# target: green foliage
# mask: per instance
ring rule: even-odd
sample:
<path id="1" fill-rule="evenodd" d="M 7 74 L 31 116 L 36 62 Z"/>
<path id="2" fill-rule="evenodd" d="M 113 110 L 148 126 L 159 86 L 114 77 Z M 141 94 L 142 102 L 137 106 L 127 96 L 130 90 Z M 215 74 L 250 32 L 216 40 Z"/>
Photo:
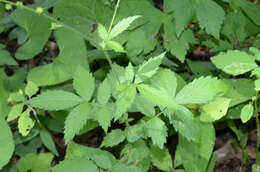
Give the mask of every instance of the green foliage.
<path id="1" fill-rule="evenodd" d="M 111 0 L 36 0 L 27 6 L 20 2 L 1 0 L 0 5 L 0 30 L 3 40 L 0 45 L 0 132 L 0 171 L 39 172 L 75 172 L 85 171 L 98 172 L 147 172 L 155 167 L 161 171 L 198 172 L 213 171 L 216 158 L 213 154 L 215 132 L 214 124 L 220 121 L 227 122 L 227 126 L 235 133 L 242 149 L 247 145 L 248 134 L 241 129 L 247 122 L 258 114 L 260 82 L 260 40 L 259 3 L 246 0 L 166 0 L 161 4 L 148 0 L 127 0 L 121 1 Z M 169 149 L 172 143 L 169 138 L 176 139 L 177 150 Z M 240 129 L 235 126 L 235 119 L 242 120 L 243 124 Z"/>

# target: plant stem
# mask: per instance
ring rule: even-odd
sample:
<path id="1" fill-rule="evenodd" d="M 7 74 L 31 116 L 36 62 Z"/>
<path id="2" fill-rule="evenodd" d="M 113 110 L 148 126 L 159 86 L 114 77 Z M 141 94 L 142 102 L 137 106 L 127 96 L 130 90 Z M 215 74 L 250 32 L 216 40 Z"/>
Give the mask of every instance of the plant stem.
<path id="1" fill-rule="evenodd" d="M 109 34 L 112 28 L 115 17 L 119 6 L 120 0 L 118 0 L 115 8 L 111 22 L 108 30 L 108 32 Z"/>
<path id="2" fill-rule="evenodd" d="M 255 105 L 254 109 L 255 107 L 256 118 L 257 132 L 257 141 L 256 150 L 256 154 L 257 154 L 259 149 L 260 143 L 260 124 L 258 114 L 258 107 L 257 103 L 258 95 L 258 90 L 256 93 L 256 99 L 254 101 L 254 107 Z"/>

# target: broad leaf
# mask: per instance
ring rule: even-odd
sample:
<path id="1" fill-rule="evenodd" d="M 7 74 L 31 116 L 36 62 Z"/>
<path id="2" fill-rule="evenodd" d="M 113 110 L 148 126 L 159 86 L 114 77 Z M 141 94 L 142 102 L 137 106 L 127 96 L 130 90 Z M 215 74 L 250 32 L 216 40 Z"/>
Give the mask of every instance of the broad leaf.
<path id="1" fill-rule="evenodd" d="M 79 133 L 80 131 L 85 125 L 90 117 L 91 105 L 88 103 L 83 103 L 71 110 L 66 119 L 64 129 L 64 136 L 66 144 L 72 139 L 73 139 L 75 135 Z"/>
<path id="2" fill-rule="evenodd" d="M 113 130 L 105 136 L 103 141 L 102 142 L 101 146 L 104 147 L 112 147 L 117 145 L 125 140 L 125 136 L 123 131 L 119 129 L 114 129 L 116 130 Z"/>
<path id="3" fill-rule="evenodd" d="M 242 108 L 240 116 L 243 123 L 245 123 L 249 120 L 251 120 L 249 119 L 253 116 L 254 110 L 253 105 L 252 104 L 248 104 L 246 105 Z"/>
<path id="4" fill-rule="evenodd" d="M 220 119 L 224 116 L 225 116 L 228 110 L 229 105 L 231 101 L 231 99 L 225 98 L 219 98 L 213 102 L 210 103 L 203 106 L 202 107 L 201 111 L 200 120 L 204 122 L 213 122 Z"/>
<path id="5" fill-rule="evenodd" d="M 37 85 L 31 81 L 28 81 L 26 87 L 25 86 L 25 91 L 24 91 L 26 95 L 30 97 L 37 93 L 39 89 Z"/>
<path id="6" fill-rule="evenodd" d="M 236 76 L 237 75 L 243 74 L 247 72 L 252 70 L 257 67 L 257 64 L 255 62 L 253 57 L 245 52 L 237 50 L 230 50 L 226 53 L 223 53 L 223 52 L 212 58 L 211 59 L 211 60 L 216 66 L 218 68 L 229 74 Z"/>
<path id="7" fill-rule="evenodd" d="M 78 104 L 83 101 L 81 98 L 72 93 L 60 90 L 50 90 L 45 92 L 44 92 L 28 101 L 28 103 L 34 107 L 41 108 L 47 110 L 61 110 L 70 108 L 77 105 Z"/>
<path id="8" fill-rule="evenodd" d="M 54 155 L 59 156 L 58 152 L 57 151 L 56 147 L 51 134 L 44 128 L 41 128 L 40 133 L 40 137 L 42 141 L 42 142 Z"/>
<path id="9" fill-rule="evenodd" d="M 0 50 L 0 66 L 5 65 L 18 65 L 18 63 L 14 60 L 12 56 L 10 56 L 9 52 L 5 50 Z"/>
<path id="10" fill-rule="evenodd" d="M 0 142 L 0 169 L 8 163 L 13 153 L 15 147 L 14 142 L 12 137 L 12 133 L 8 125 L 2 116 L 0 114 L 0 130 L 2 134 L 1 133 Z"/>
<path id="11" fill-rule="evenodd" d="M 197 79 L 195 79 L 190 83 L 185 86 L 184 87 L 176 96 L 175 101 L 180 104 L 203 104 L 213 100 L 218 96 L 225 94 L 229 89 L 229 88 L 224 82 L 212 77 L 208 76 L 206 77 L 201 77 Z"/>
<path id="12" fill-rule="evenodd" d="M 18 117 L 22 114 L 22 109 L 23 111 L 24 104 L 20 103 L 21 104 L 17 104 L 13 106 L 12 107 L 8 115 L 7 121 L 9 122 L 17 118 Z"/>
<path id="13" fill-rule="evenodd" d="M 91 98 L 95 88 L 95 82 L 94 78 L 86 69 L 81 66 L 79 66 L 76 71 L 74 76 L 73 85 L 74 88 L 78 94 L 79 95 L 83 98 L 85 99 L 83 100 L 89 101 Z"/>
<path id="14" fill-rule="evenodd" d="M 28 135 L 30 131 L 33 127 L 35 123 L 30 117 L 30 111 L 28 108 L 26 111 L 22 113 L 18 121 L 18 126 L 19 132 L 20 132 L 22 136 L 26 136 Z"/>
<path id="15" fill-rule="evenodd" d="M 111 95 L 111 88 L 109 84 L 108 79 L 105 79 L 100 85 L 97 90 L 97 99 L 98 103 L 102 104 L 103 105 L 107 104 L 108 101 Z"/>
<path id="16" fill-rule="evenodd" d="M 151 146 L 150 151 L 151 160 L 152 164 L 158 168 L 159 169 L 165 171 L 169 171 L 173 168 L 172 165 L 172 159 L 170 154 L 166 147 L 163 147 L 163 149 L 161 149 L 156 146 Z"/>

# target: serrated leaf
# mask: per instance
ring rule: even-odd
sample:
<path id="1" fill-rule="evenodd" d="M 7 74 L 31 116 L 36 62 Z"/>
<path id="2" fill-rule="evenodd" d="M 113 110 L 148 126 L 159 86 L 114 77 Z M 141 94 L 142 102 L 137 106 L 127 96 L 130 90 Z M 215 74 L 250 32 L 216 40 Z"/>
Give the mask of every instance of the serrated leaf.
<path id="1" fill-rule="evenodd" d="M 240 116 L 243 123 L 245 123 L 249 120 L 250 120 L 253 115 L 254 109 L 252 104 L 248 104 L 246 105 L 242 108 Z"/>
<path id="2" fill-rule="evenodd" d="M 117 145 L 125 140 L 125 136 L 123 131 L 119 129 L 115 129 L 113 130 L 105 136 L 102 142 L 101 147 L 112 147 L 116 145 Z"/>
<path id="3" fill-rule="evenodd" d="M 106 41 L 105 43 L 108 47 L 117 52 L 119 52 L 124 53 L 125 51 L 123 46 L 118 42 L 109 40 L 110 41 Z"/>
<path id="4" fill-rule="evenodd" d="M 98 154 L 94 156 L 93 159 L 97 166 L 98 166 L 104 169 L 108 169 L 112 168 L 112 163 L 110 159 L 106 156 L 101 154 L 102 155 L 98 155 Z"/>
<path id="5" fill-rule="evenodd" d="M 131 16 L 133 17 L 129 17 L 124 19 L 119 22 L 114 26 L 109 34 L 109 38 L 108 39 L 110 40 L 114 38 L 121 33 L 127 29 L 133 21 L 134 21 L 141 16 Z"/>
<path id="6" fill-rule="evenodd" d="M 64 132 L 65 143 L 67 144 L 70 140 L 74 138 L 74 136 L 80 132 L 80 131 L 85 125 L 90 117 L 91 114 L 90 113 L 92 107 L 91 106 L 89 103 L 82 103 L 70 111 L 65 121 Z"/>
<path id="7" fill-rule="evenodd" d="M 49 153 L 31 154 L 33 153 L 29 154 L 25 155 L 27 156 L 21 158 L 18 163 L 17 167 L 18 167 L 19 172 L 29 172 L 27 171 L 36 172 L 43 172 L 50 171 L 51 169 L 51 164 L 53 157 L 54 156 L 50 153 Z"/>
<path id="8" fill-rule="evenodd" d="M 107 30 L 106 30 L 105 26 L 100 23 L 98 25 L 98 33 L 101 38 L 105 41 L 107 40 L 109 35 L 108 34 Z"/>
<path id="9" fill-rule="evenodd" d="M 183 106 L 178 106 L 177 110 L 175 111 L 167 110 L 165 113 L 167 116 L 170 122 L 174 128 L 177 132 L 188 140 L 191 141 L 198 142 L 199 134 L 200 136 L 199 120 L 196 119 L 190 110 L 189 110 Z"/>
<path id="10" fill-rule="evenodd" d="M 72 172 L 85 172 L 89 171 L 94 172 L 99 172 L 98 168 L 96 166 L 93 162 L 86 158 L 80 158 L 76 157 L 78 158 L 67 160 L 65 160 L 61 162 L 53 168 L 52 169 L 53 172 L 63 172 L 67 171 Z"/>
<path id="11" fill-rule="evenodd" d="M 110 108 L 109 110 L 108 107 L 101 107 L 103 108 L 98 107 L 95 117 L 95 118 L 103 129 L 104 129 L 104 130 L 107 134 L 108 127 L 109 127 L 111 122 L 113 118 L 113 112 Z"/>
<path id="12" fill-rule="evenodd" d="M 149 117 L 151 117 L 156 114 L 155 113 L 154 105 L 142 96 L 143 95 L 137 94 L 135 98 L 135 100 L 132 107 L 135 110 L 136 108 L 136 111 L 133 112 L 140 112 L 145 115 Z"/>
<path id="13" fill-rule="evenodd" d="M 90 100 L 95 89 L 95 82 L 94 78 L 86 69 L 79 65 L 75 73 L 73 80 L 73 86 L 76 91 L 78 94 L 79 95 L 87 101 L 89 101 Z"/>
<path id="14" fill-rule="evenodd" d="M 55 144 L 51 135 L 45 128 L 41 128 L 40 131 L 40 137 L 42 142 L 54 155 L 59 156 L 59 155 L 56 148 Z"/>
<path id="15" fill-rule="evenodd" d="M 0 169 L 1 171 L 2 167 L 6 165 L 9 161 L 13 153 L 15 147 L 13 139 L 12 133 L 8 125 L 2 116 L 0 114 L 0 130 L 2 134 L 1 133 L 0 142 Z"/>
<path id="16" fill-rule="evenodd" d="M 34 122 L 30 117 L 30 111 L 28 108 L 26 111 L 22 113 L 18 121 L 18 127 L 19 131 L 22 136 L 26 136 L 28 135 L 30 131 L 33 127 L 35 123 Z"/>
<path id="17" fill-rule="evenodd" d="M 12 107 L 9 113 L 8 112 L 8 116 L 7 121 L 9 122 L 15 119 L 21 115 L 22 113 L 22 109 L 23 111 L 24 104 L 20 103 L 21 104 L 17 104 L 13 106 Z"/>
<path id="18" fill-rule="evenodd" d="M 190 172 L 201 172 L 206 170 L 209 161 L 214 147 L 215 139 L 215 133 L 213 125 L 210 123 L 201 123 L 200 126 L 200 132 L 199 143 L 190 142 L 185 138 L 181 136 L 179 136 L 179 142 L 177 148 L 180 153 L 182 161 L 185 171 Z"/>
<path id="19" fill-rule="evenodd" d="M 125 76 L 126 80 L 130 82 L 131 84 L 133 80 L 135 75 L 135 71 L 133 66 L 130 61 L 128 65 L 125 69 Z"/>
<path id="20" fill-rule="evenodd" d="M 37 85 L 31 81 L 28 81 L 26 87 L 25 86 L 25 91 L 24 91 L 26 95 L 30 97 L 38 92 L 39 89 Z"/>
<path id="21" fill-rule="evenodd" d="M 136 95 L 136 89 L 135 85 L 128 85 L 126 89 L 121 92 L 118 97 L 116 103 L 116 108 L 115 117 L 114 115 L 116 121 L 118 119 L 123 115 L 123 113 L 127 112 L 127 111 L 131 106 L 133 102 Z"/>
<path id="22" fill-rule="evenodd" d="M 224 116 L 226 115 L 229 105 L 231 101 L 231 99 L 225 98 L 219 98 L 213 102 L 210 103 L 203 106 L 202 107 L 201 111 L 200 120 L 204 122 L 213 122 L 220 119 Z"/>
<path id="23" fill-rule="evenodd" d="M 153 144 L 158 146 L 158 147 L 162 149 L 163 148 L 165 143 L 166 143 L 167 132 L 167 128 L 165 124 L 160 118 L 156 117 L 153 117 L 155 118 L 151 118 L 146 124 L 145 129 L 146 132 L 148 137 L 151 137 Z"/>
<path id="24" fill-rule="evenodd" d="M 216 38 L 218 39 L 219 37 L 220 30 L 224 20 L 225 16 L 225 12 L 222 8 L 222 7 L 218 5 L 215 1 L 211 0 L 199 0 L 200 4 L 199 2 L 196 9 L 196 12 L 199 22 L 201 28 L 204 29 L 205 27 L 206 32 L 212 35 Z"/>
<path id="25" fill-rule="evenodd" d="M 245 52 L 237 50 L 230 50 L 226 53 L 223 53 L 223 52 L 212 58 L 211 59 L 211 60 L 216 66 L 218 68 L 229 74 L 236 76 L 237 75 L 243 74 L 256 68 L 257 66 L 257 64 L 255 62 L 253 57 Z"/>
<path id="26" fill-rule="evenodd" d="M 108 101 L 111 95 L 111 88 L 109 84 L 108 79 L 105 79 L 100 85 L 97 90 L 97 99 L 98 103 L 102 104 L 103 105 L 107 104 Z"/>
<path id="27" fill-rule="evenodd" d="M 29 36 L 29 39 L 17 50 L 15 55 L 17 59 L 24 60 L 30 59 L 32 58 L 36 55 L 41 52 L 51 33 L 50 26 L 51 28 L 51 22 L 48 18 L 30 11 L 31 10 L 25 10 L 21 8 L 20 8 L 16 10 L 10 16 L 13 21 L 21 27 L 25 29 Z M 40 23 L 38 22 L 41 21 Z"/>
<path id="28" fill-rule="evenodd" d="M 177 104 L 173 99 L 167 92 L 163 91 L 160 90 L 152 87 L 148 85 L 142 84 L 141 84 L 137 86 L 137 87 L 141 94 L 142 95 L 149 101 L 154 104 L 157 105 L 174 109 L 176 109 L 177 105 Z"/>
<path id="29" fill-rule="evenodd" d="M 139 83 L 142 82 L 151 77 L 156 73 L 158 69 L 160 64 L 162 63 L 162 59 L 164 58 L 165 54 L 166 53 L 163 53 L 155 57 L 151 58 L 147 61 L 142 64 L 138 69 L 137 73 L 136 74 L 135 83 Z"/>
<path id="30" fill-rule="evenodd" d="M 213 78 L 209 76 L 205 77 L 201 77 L 197 79 L 195 79 L 190 83 L 185 86 L 184 87 L 176 96 L 175 101 L 179 104 L 203 104 L 215 99 L 218 96 L 225 94 L 229 89 L 229 88 L 224 82 L 217 79 L 218 78 Z"/>
<path id="31" fill-rule="evenodd" d="M 70 108 L 74 106 L 75 106 L 81 102 L 82 102 L 82 99 L 74 94 L 72 93 L 60 90 L 50 90 L 48 91 L 47 91 L 28 101 L 28 103 L 34 107 L 41 108 L 47 110 L 61 110 Z"/>
<path id="32" fill-rule="evenodd" d="M 167 148 L 165 147 L 164 147 L 161 149 L 156 146 L 151 146 L 150 151 L 151 160 L 152 164 L 158 168 L 159 169 L 165 171 L 169 171 L 173 168 L 172 165 L 172 159 L 170 154 Z"/>

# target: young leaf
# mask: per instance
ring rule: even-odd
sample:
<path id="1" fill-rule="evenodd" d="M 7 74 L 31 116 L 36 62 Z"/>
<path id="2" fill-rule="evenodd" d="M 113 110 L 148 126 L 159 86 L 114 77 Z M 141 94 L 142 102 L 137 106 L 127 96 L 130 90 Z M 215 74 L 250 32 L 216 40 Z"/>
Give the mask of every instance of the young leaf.
<path id="1" fill-rule="evenodd" d="M 179 104 L 203 104 L 213 100 L 218 96 L 225 94 L 229 89 L 229 87 L 223 82 L 215 78 L 213 78 L 209 76 L 205 77 L 201 77 L 197 79 L 195 79 L 190 83 L 185 86 L 176 96 L 175 101 Z"/>
<path id="2" fill-rule="evenodd" d="M 38 92 L 39 89 L 37 85 L 31 81 L 28 81 L 28 82 L 25 88 L 25 94 L 30 97 Z"/>
<path id="3" fill-rule="evenodd" d="M 1 133 L 0 142 L 0 169 L 1 171 L 2 167 L 6 165 L 9 161 L 13 153 L 15 147 L 14 142 L 12 137 L 12 133 L 8 125 L 2 116 L 0 114 L 0 129 Z"/>
<path id="4" fill-rule="evenodd" d="M 123 46 L 119 43 L 118 42 L 109 40 L 110 41 L 106 41 L 105 44 L 110 48 L 117 52 L 119 52 L 124 53 L 125 51 Z"/>
<path id="5" fill-rule="evenodd" d="M 161 149 L 156 146 L 151 146 L 150 151 L 151 160 L 153 165 L 157 167 L 159 169 L 163 171 L 169 171 L 173 168 L 172 165 L 172 159 L 170 154 L 167 148 L 165 147 L 162 148 L 164 149 Z"/>
<path id="6" fill-rule="evenodd" d="M 75 73 L 73 82 L 73 86 L 77 93 L 83 98 L 87 101 L 89 101 L 91 98 L 95 88 L 95 84 L 94 77 L 90 73 L 86 71 L 86 69 L 79 65 Z"/>
<path id="7" fill-rule="evenodd" d="M 81 102 L 82 102 L 82 99 L 74 94 L 72 93 L 60 90 L 50 90 L 41 94 L 34 98 L 33 98 L 26 103 L 28 103 L 34 107 L 41 108 L 47 110 L 61 110 L 70 108 L 74 106 L 75 106 Z"/>
<path id="8" fill-rule="evenodd" d="M 98 33 L 101 38 L 105 41 L 108 39 L 108 33 L 105 27 L 104 25 L 103 27 L 103 25 L 99 23 L 98 26 Z"/>
<path id="9" fill-rule="evenodd" d="M 30 111 L 28 108 L 26 111 L 22 113 L 18 121 L 18 126 L 19 132 L 20 132 L 22 136 L 27 136 L 32 128 L 33 128 L 34 124 L 34 122 L 30 117 Z"/>
<path id="10" fill-rule="evenodd" d="M 105 79 L 100 85 L 97 90 L 97 99 L 98 103 L 102 104 L 103 105 L 107 104 L 108 101 L 111 95 L 111 88 L 109 84 L 108 79 Z"/>
<path id="11" fill-rule="evenodd" d="M 108 39 L 110 40 L 114 38 L 121 33 L 127 29 L 133 21 L 140 17 L 141 16 L 134 16 L 126 18 L 119 22 L 114 26 L 109 34 L 109 35 Z"/>
<path id="12" fill-rule="evenodd" d="M 202 111 L 200 116 L 200 120 L 204 122 L 213 122 L 220 119 L 221 118 L 227 113 L 229 105 L 231 101 L 231 99 L 225 98 L 219 98 L 215 101 L 205 105 L 202 107 Z"/>
<path id="13" fill-rule="evenodd" d="M 98 107 L 95 117 L 95 118 L 103 129 L 104 129 L 104 130 L 107 134 L 108 127 L 109 127 L 111 122 L 113 118 L 113 112 L 110 108 L 109 110 L 108 107 Z"/>
<path id="14" fill-rule="evenodd" d="M 116 121 L 118 119 L 123 115 L 123 113 L 127 112 L 127 111 L 131 106 L 135 98 L 136 94 L 136 89 L 135 85 L 128 85 L 126 89 L 121 92 L 117 99 L 116 104 L 116 108 L 115 117 L 114 115 Z"/>
<path id="15" fill-rule="evenodd" d="M 45 128 L 41 128 L 40 131 L 40 137 L 42 142 L 54 155 L 59 156 L 59 155 L 56 148 L 55 144 L 51 135 Z"/>
<path id="16" fill-rule="evenodd" d="M 21 104 L 17 104 L 13 106 L 12 107 L 8 115 L 7 121 L 9 122 L 15 119 L 21 115 L 24 105 L 25 104 L 19 103 Z"/>
<path id="17" fill-rule="evenodd" d="M 243 123 L 245 123 L 249 120 L 250 120 L 253 115 L 254 109 L 252 104 L 248 104 L 246 105 L 242 108 L 240 116 Z"/>
<path id="18" fill-rule="evenodd" d="M 223 52 L 212 58 L 211 59 L 211 60 L 216 66 L 218 68 L 229 74 L 236 76 L 237 75 L 243 74 L 247 72 L 252 70 L 257 67 L 257 64 L 255 62 L 253 57 L 245 52 L 237 50 L 230 50 L 226 53 L 223 53 Z"/>
<path id="19" fill-rule="evenodd" d="M 149 138 L 150 137 L 151 137 L 153 144 L 158 146 L 161 149 L 163 149 L 164 145 L 166 142 L 167 132 L 167 128 L 165 124 L 160 118 L 156 117 L 154 117 L 146 123 L 145 130 Z"/>
<path id="20" fill-rule="evenodd" d="M 132 83 L 135 75 L 135 71 L 133 66 L 130 61 L 129 63 L 125 70 L 125 76 L 126 80 L 130 82 L 131 83 Z"/>
<path id="21" fill-rule="evenodd" d="M 85 125 L 90 117 L 91 105 L 88 103 L 82 103 L 70 111 L 70 112 L 66 119 L 64 129 L 64 133 L 65 143 L 67 144 L 70 140 L 74 138 L 74 136 L 80 132 L 80 131 Z"/>
<path id="22" fill-rule="evenodd" d="M 162 60 L 165 55 L 165 53 L 163 53 L 155 57 L 151 58 L 147 61 L 142 64 L 139 68 L 136 74 L 136 76 L 135 83 L 139 83 L 142 82 L 151 77 L 156 73 L 158 69 L 160 64 L 161 64 Z"/>
<path id="23" fill-rule="evenodd" d="M 101 147 L 112 147 L 116 145 L 117 145 L 125 140 L 125 136 L 123 131 L 119 129 L 114 129 L 116 130 L 113 130 L 105 136 L 103 141 L 101 145 Z"/>
<path id="24" fill-rule="evenodd" d="M 160 90 L 152 87 L 148 85 L 143 84 L 139 84 L 141 85 L 138 85 L 138 90 L 140 91 L 141 95 L 143 95 L 147 100 L 156 105 L 166 107 L 173 109 L 175 109 L 177 108 L 177 104 L 174 100 L 167 92 L 163 91 Z"/>

